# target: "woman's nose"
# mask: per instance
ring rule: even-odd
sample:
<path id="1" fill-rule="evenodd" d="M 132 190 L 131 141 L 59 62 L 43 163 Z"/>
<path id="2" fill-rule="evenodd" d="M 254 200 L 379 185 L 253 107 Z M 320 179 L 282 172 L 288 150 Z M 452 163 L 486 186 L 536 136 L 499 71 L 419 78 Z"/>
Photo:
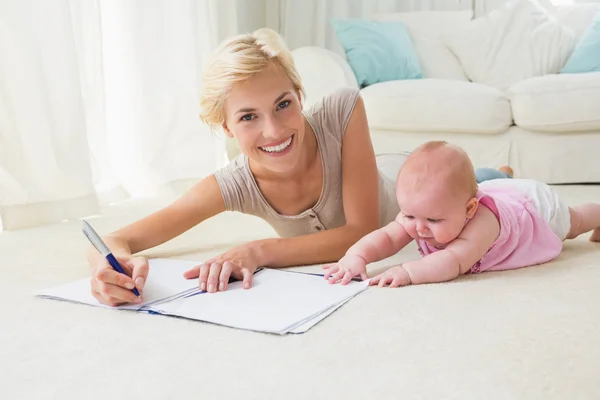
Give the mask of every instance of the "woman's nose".
<path id="1" fill-rule="evenodd" d="M 281 137 L 284 130 L 283 126 L 277 118 L 271 117 L 267 117 L 264 127 L 263 132 L 264 137 L 271 138 L 277 138 Z"/>

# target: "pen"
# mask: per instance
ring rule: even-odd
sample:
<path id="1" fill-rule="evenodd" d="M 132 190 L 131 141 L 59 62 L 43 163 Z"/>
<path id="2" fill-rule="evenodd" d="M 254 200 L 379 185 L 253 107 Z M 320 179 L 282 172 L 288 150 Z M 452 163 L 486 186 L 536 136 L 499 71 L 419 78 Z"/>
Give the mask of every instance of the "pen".
<path id="1" fill-rule="evenodd" d="M 84 234 L 91 243 L 98 251 L 102 256 L 106 258 L 109 263 L 114 270 L 120 273 L 127 275 L 123 268 L 116 259 L 110 250 L 100 237 L 87 221 L 82 220 L 82 230 Z M 135 295 L 139 297 L 140 293 L 138 292 L 137 288 L 133 287 L 132 291 Z"/>

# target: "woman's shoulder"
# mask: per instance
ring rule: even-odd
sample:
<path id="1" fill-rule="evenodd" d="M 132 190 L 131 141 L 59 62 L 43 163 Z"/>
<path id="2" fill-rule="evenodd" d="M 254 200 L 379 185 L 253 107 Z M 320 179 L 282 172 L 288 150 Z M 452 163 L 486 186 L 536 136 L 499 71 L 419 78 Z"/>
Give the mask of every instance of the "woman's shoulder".
<path id="1" fill-rule="evenodd" d="M 309 119 L 325 134 L 333 135 L 337 140 L 341 141 L 355 107 L 357 101 L 360 96 L 360 89 L 352 87 L 344 87 L 336 90 L 323 97 L 310 108 L 306 114 Z"/>
<path id="2" fill-rule="evenodd" d="M 324 96 L 310 107 L 309 112 L 311 114 L 325 114 L 331 116 L 338 114 L 341 111 L 351 109 L 360 95 L 360 89 L 353 87 L 343 87 L 337 89 L 330 93 Z"/>

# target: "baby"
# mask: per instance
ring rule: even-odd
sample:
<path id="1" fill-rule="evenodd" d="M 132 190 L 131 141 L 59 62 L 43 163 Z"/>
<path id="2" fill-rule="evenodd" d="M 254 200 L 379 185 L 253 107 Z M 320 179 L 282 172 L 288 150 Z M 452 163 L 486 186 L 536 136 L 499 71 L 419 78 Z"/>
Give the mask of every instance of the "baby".
<path id="1" fill-rule="evenodd" d="M 477 185 L 473 165 L 465 152 L 445 142 L 427 142 L 410 154 L 399 172 L 396 187 L 396 195 L 400 210 L 396 220 L 364 237 L 348 250 L 345 256 L 335 264 L 324 266 L 326 279 L 331 283 L 347 284 L 355 276 L 367 279 L 366 268 L 367 264 L 387 258 L 398 252 L 414 239 L 423 258 L 391 268 L 371 279 L 370 284 L 393 287 L 453 280 L 461 274 L 520 268 L 550 261 L 560 254 L 563 241 L 593 230 L 590 241 L 600 242 L 600 204 L 587 204 L 572 208 L 565 205 L 548 185 L 537 181 L 521 179 L 495 179 Z"/>

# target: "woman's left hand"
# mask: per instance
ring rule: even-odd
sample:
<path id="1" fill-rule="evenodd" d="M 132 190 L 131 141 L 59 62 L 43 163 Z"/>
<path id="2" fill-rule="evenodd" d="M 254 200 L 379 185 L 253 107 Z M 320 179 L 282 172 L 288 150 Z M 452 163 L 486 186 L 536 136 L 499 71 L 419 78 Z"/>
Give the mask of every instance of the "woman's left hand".
<path id="1" fill-rule="evenodd" d="M 184 273 L 184 277 L 188 279 L 198 278 L 200 289 L 211 293 L 219 291 L 226 291 L 230 277 L 232 277 L 238 280 L 242 280 L 244 289 L 250 288 L 252 284 L 252 276 L 257 269 L 261 267 L 258 254 L 258 244 L 255 242 L 251 242 L 236 247 L 189 270 Z"/>

